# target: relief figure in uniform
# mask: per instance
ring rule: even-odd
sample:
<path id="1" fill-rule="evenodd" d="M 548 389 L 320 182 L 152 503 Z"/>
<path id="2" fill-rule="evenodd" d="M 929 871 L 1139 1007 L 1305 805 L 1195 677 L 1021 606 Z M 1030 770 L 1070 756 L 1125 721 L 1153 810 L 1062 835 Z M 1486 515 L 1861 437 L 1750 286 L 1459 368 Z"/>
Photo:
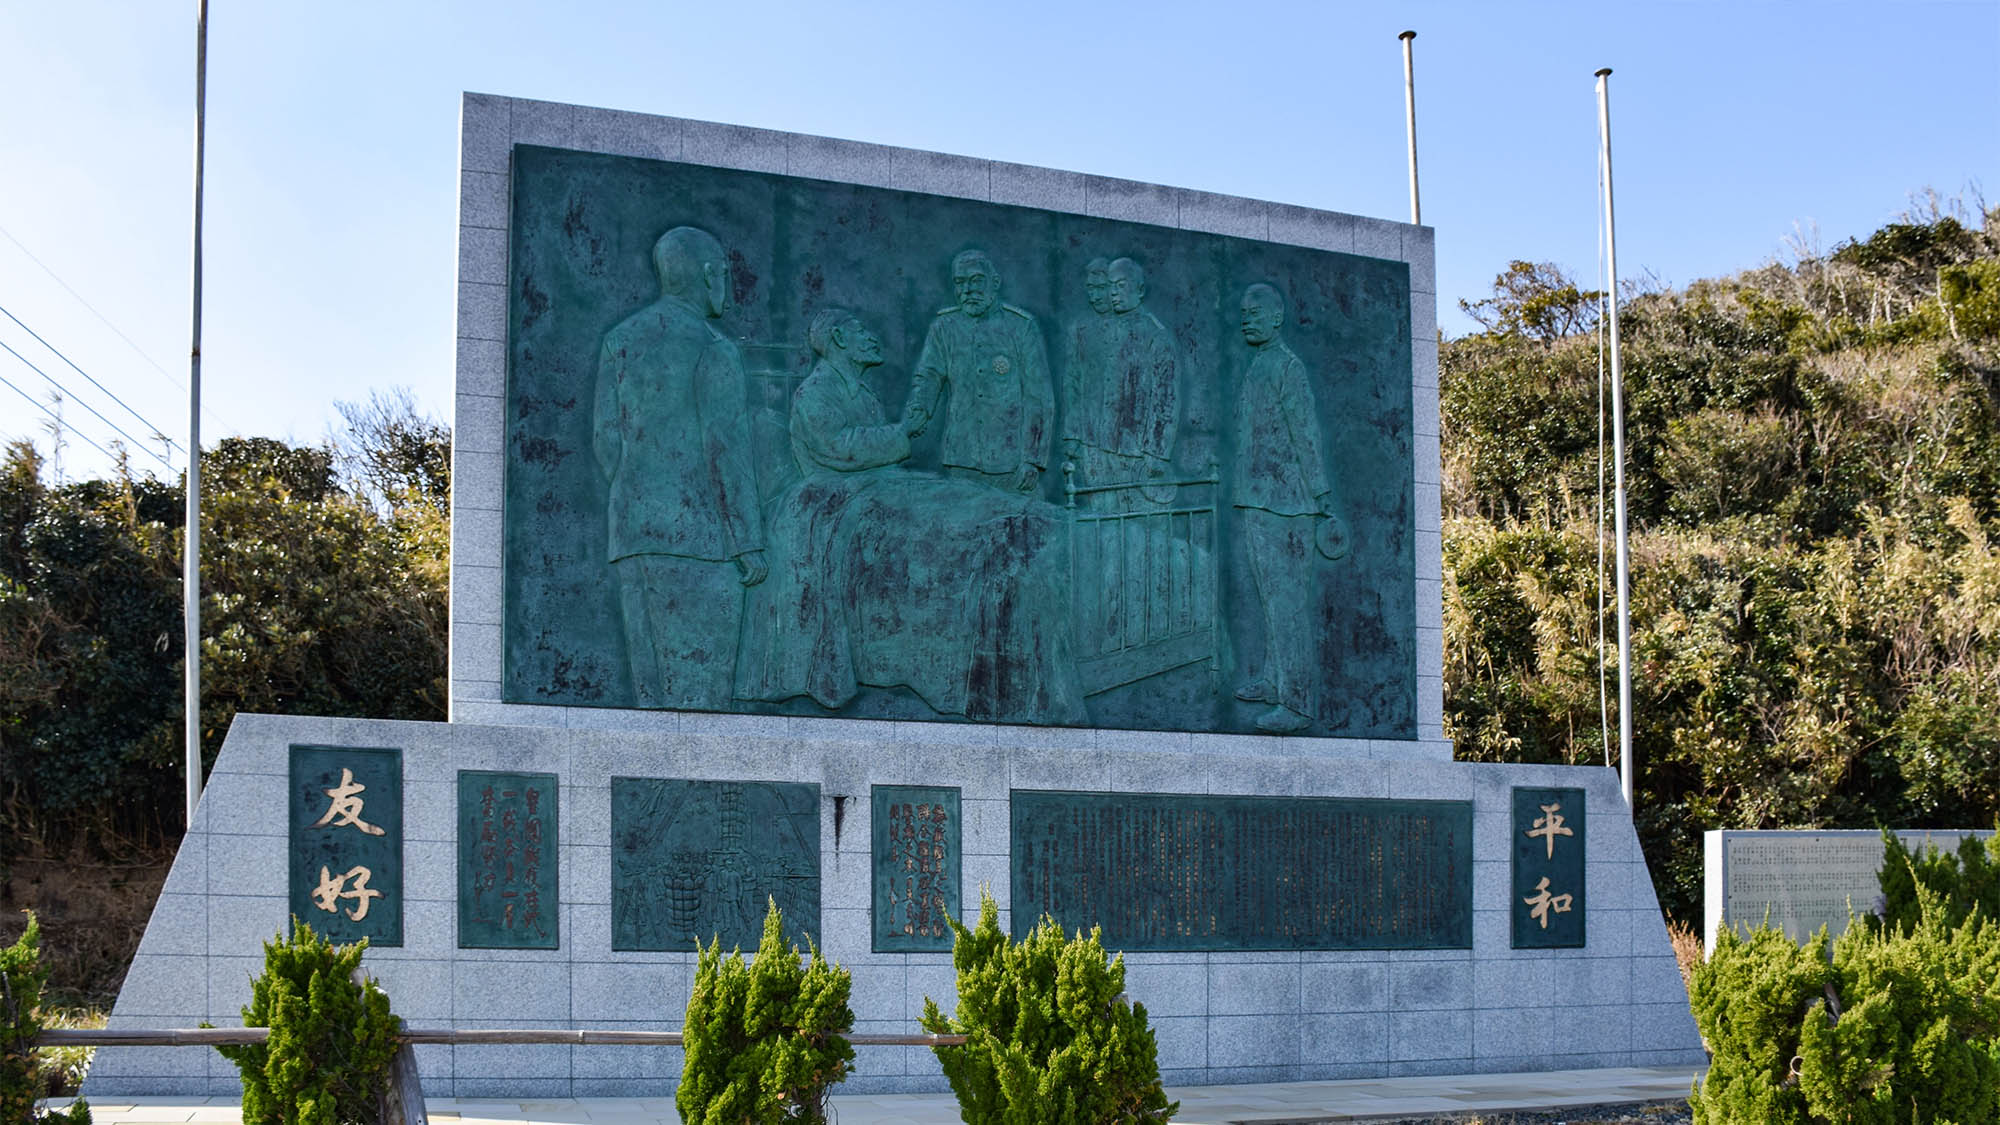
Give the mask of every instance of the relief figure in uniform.
<path id="1" fill-rule="evenodd" d="M 1067 393 L 1064 450 L 1076 463 L 1086 488 L 1141 484 L 1168 476 L 1179 423 L 1179 374 L 1172 333 L 1144 306 L 1145 276 L 1143 268 L 1130 258 L 1119 258 L 1107 267 L 1107 301 L 1112 313 L 1098 322 L 1094 353 L 1072 354 L 1073 370 L 1064 372 Z M 1164 497 L 1140 497 L 1136 489 L 1114 493 L 1088 493 L 1092 507 L 1128 508 L 1172 498 L 1170 489 Z"/>
<path id="2" fill-rule="evenodd" d="M 1241 302 L 1240 330 L 1253 355 L 1236 404 L 1233 503 L 1243 527 L 1264 645 L 1252 678 L 1235 690 L 1237 699 L 1270 705 L 1254 719 L 1260 731 L 1283 734 L 1304 730 L 1317 716 L 1317 553 L 1334 560 L 1348 553 L 1349 531 L 1335 509 L 1333 490 L 1323 460 L 1321 426 L 1306 366 L 1283 341 L 1284 299 L 1274 287 L 1259 282 L 1248 287 Z"/>
<path id="3" fill-rule="evenodd" d="M 958 304 L 939 310 L 930 327 L 912 377 L 906 412 L 921 433 L 942 407 L 950 413 L 943 431 L 941 453 L 946 475 L 981 481 L 1007 492 L 1033 492 L 1046 465 L 1055 403 L 1040 327 L 1028 312 L 1000 301 L 1001 277 L 987 254 L 977 249 L 960 252 L 951 265 Z"/>
<path id="4" fill-rule="evenodd" d="M 750 442 L 746 378 L 739 350 L 713 323 L 727 310 L 731 283 L 724 250 L 712 234 L 683 225 L 658 238 L 651 257 L 660 283 L 660 298 L 621 321 L 603 336 L 596 381 L 593 442 L 596 459 L 609 488 L 607 560 L 615 573 L 634 696 L 638 706 L 716 711 L 730 706 L 733 665 L 745 589 L 765 580 L 767 565 Z"/>
<path id="5" fill-rule="evenodd" d="M 752 592 L 737 663 L 736 692 L 743 699 L 777 702 L 804 696 L 831 710 L 846 706 L 862 687 L 907 688 L 938 713 L 990 720 L 1045 723 L 1082 722 L 1084 712 L 1066 627 L 1068 561 L 1061 509 L 1023 492 L 997 490 L 990 481 L 916 473 L 906 468 L 911 436 L 924 422 L 914 404 L 893 421 L 867 381 L 867 372 L 883 362 L 880 337 L 848 310 L 824 309 L 813 318 L 807 336 L 816 361 L 793 397 L 789 428 L 798 478 L 774 498 L 768 511 L 773 579 Z"/>

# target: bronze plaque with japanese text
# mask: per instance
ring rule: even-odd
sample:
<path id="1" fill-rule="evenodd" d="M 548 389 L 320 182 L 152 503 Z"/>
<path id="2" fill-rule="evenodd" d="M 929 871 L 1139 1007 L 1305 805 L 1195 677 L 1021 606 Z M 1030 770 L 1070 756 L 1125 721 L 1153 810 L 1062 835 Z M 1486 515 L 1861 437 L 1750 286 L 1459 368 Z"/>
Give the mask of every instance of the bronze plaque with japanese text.
<path id="1" fill-rule="evenodd" d="M 559 948 L 558 780 L 554 774 L 461 770 L 458 774 L 458 935 L 460 948 Z"/>
<path id="2" fill-rule="evenodd" d="M 1543 788 L 1515 787 L 1512 791 L 1512 948 L 1575 948 L 1586 944 L 1585 907 L 1585 791 L 1580 788 Z"/>
<path id="3" fill-rule="evenodd" d="M 343 943 L 366 938 L 375 946 L 402 946 L 402 846 L 403 824 L 401 753 L 399 749 L 292 745 L 289 753 L 290 852 L 289 895 L 291 913 L 324 937 Z"/>
<path id="4" fill-rule="evenodd" d="M 946 917 L 961 917 L 962 818 L 958 787 L 889 786 L 872 786 L 873 951 L 878 952 L 951 951 L 954 937 Z"/>
<path id="5" fill-rule="evenodd" d="M 1472 807 L 1471 802 L 1068 792 L 1016 790 L 1012 794 L 1012 918 L 1017 938 L 1047 913 L 1070 931 L 1099 925 L 1106 948 L 1133 952 L 1465 948 L 1472 946 Z"/>

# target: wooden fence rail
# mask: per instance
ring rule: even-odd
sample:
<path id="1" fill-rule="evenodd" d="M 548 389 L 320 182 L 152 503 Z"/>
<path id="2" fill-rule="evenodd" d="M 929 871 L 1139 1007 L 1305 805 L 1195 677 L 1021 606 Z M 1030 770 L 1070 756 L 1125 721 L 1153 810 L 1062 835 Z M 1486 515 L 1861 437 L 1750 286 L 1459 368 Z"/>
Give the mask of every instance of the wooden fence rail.
<path id="1" fill-rule="evenodd" d="M 554 1044 L 601 1045 L 610 1044 L 683 1045 L 683 1032 L 580 1029 L 465 1029 L 404 1027 L 396 1036 L 400 1042 L 411 1044 Z M 46 1029 L 37 1036 L 37 1047 L 176 1046 L 253 1045 L 268 1041 L 270 1028 L 240 1028 L 116 1029 Z M 854 1046 L 953 1046 L 965 1044 L 965 1035 L 848 1034 L 845 1038 Z"/>

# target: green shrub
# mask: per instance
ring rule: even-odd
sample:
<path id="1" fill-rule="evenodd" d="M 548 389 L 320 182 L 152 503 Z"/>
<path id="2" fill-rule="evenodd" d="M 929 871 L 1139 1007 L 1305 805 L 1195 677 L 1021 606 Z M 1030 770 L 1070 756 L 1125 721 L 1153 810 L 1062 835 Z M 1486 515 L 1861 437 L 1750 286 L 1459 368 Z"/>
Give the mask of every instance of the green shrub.
<path id="1" fill-rule="evenodd" d="M 1913 854 L 1894 833 L 1884 828 L 1884 862 L 1878 878 L 1883 894 L 1883 913 L 1879 918 L 1871 917 L 1868 924 L 1875 928 L 1890 926 L 1907 935 L 1915 930 L 1921 918 L 1919 887 L 1938 900 L 1946 928 L 1956 928 L 1975 912 L 1989 920 L 2000 919 L 2000 833 L 1985 840 L 1964 837 L 1956 854 L 1932 847 Z"/>
<path id="2" fill-rule="evenodd" d="M 2000 1120 L 2000 931 L 1976 914 L 1960 926 L 1948 925 L 1943 900 L 1920 888 L 1918 919 L 1913 929 L 1852 927 L 1830 948 L 1824 930 L 1803 948 L 1766 927 L 1743 939 L 1724 931 L 1713 956 L 1695 972 L 1689 999 L 1714 1061 L 1690 1100 L 1697 1125 L 1842 1122 L 1852 1125 L 1963 1125 Z"/>
<path id="3" fill-rule="evenodd" d="M 242 1117 L 245 1125 L 350 1125 L 379 1122 L 399 1025 L 387 997 L 372 979 L 356 980 L 366 941 L 340 947 L 316 935 L 307 924 L 295 919 L 289 941 L 282 934 L 265 944 L 265 969 L 252 983 L 252 1004 L 242 1009 L 243 1026 L 271 1028 L 266 1044 L 216 1048 L 240 1069 L 243 1084 Z"/>
<path id="4" fill-rule="evenodd" d="M 1168 1121 L 1179 1105 L 1167 1101 L 1159 1075 L 1156 1043 L 1143 1006 L 1125 1002 L 1123 956 L 1107 961 L 1097 931 L 1068 940 L 1054 920 L 1045 917 L 1023 941 L 1013 944 L 999 928 L 997 906 L 987 894 L 974 930 L 952 918 L 958 1001 L 955 1017 L 947 1018 L 927 996 L 922 1024 L 932 1034 L 965 1034 L 965 1045 L 934 1047 L 959 1102 L 963 1119 L 971 1125 L 1090 1125 Z"/>
<path id="5" fill-rule="evenodd" d="M 45 1023 L 39 1001 L 47 975 L 39 960 L 40 925 L 30 911 L 23 935 L 11 945 L 0 949 L 0 1125 L 22 1125 L 38 1121 L 88 1125 L 90 1114 L 87 1106 L 80 1098 L 66 1111 L 37 1114 L 36 1102 L 48 1093 L 48 1080 L 34 1044 Z"/>
<path id="6" fill-rule="evenodd" d="M 849 1002 L 851 978 L 846 969 L 827 963 L 814 947 L 802 966 L 800 951 L 782 940 L 782 914 L 772 901 L 754 959 L 746 966 L 739 950 L 723 955 L 719 941 L 698 950 L 698 961 L 684 1025 L 685 1064 L 676 1093 L 676 1107 L 687 1125 L 752 1125 L 769 1122 L 825 1123 L 827 1094 L 850 1070 L 855 1051 L 844 1037 L 855 1021 Z"/>

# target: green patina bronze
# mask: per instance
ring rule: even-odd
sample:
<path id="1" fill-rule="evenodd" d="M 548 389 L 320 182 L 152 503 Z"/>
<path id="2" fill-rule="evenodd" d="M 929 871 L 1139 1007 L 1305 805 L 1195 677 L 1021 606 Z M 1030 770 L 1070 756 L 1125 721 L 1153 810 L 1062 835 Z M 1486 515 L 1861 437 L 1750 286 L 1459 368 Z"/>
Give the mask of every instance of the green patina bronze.
<path id="1" fill-rule="evenodd" d="M 612 949 L 619 951 L 687 951 L 719 939 L 725 947 L 756 948 L 769 901 L 775 900 L 789 928 L 788 941 L 818 941 L 820 910 L 820 792 L 817 784 L 622 778 L 611 779 Z"/>
<path id="2" fill-rule="evenodd" d="M 560 945 L 558 780 L 554 774 L 460 770 L 458 774 L 458 943 L 461 948 L 559 949 Z"/>
<path id="3" fill-rule="evenodd" d="M 401 753 L 399 749 L 294 745 L 290 747 L 289 785 L 289 896 L 291 913 L 323 936 L 342 943 L 367 938 L 375 946 L 402 946 L 403 886 L 402 840 L 403 828 Z"/>
<path id="4" fill-rule="evenodd" d="M 872 948 L 877 953 L 951 951 L 954 939 L 946 917 L 961 918 L 962 819 L 958 787 L 872 786 Z"/>
<path id="5" fill-rule="evenodd" d="M 1512 791 L 1512 948 L 1582 948 L 1586 943 L 1586 823 L 1585 790 L 1578 788 L 1539 788 L 1515 787 Z"/>
<path id="6" fill-rule="evenodd" d="M 521 146 L 514 153 L 506 439 L 504 698 L 523 703 L 1413 739 L 1416 735 L 1410 288 L 1406 264 L 1197 232 L 794 177 Z"/>
<path id="7" fill-rule="evenodd" d="M 1472 943 L 1472 807 L 1471 802 L 1012 791 L 1012 929 L 1020 939 L 1047 913 L 1069 930 L 1101 927 L 1105 947 L 1132 952 L 1471 948 Z"/>

